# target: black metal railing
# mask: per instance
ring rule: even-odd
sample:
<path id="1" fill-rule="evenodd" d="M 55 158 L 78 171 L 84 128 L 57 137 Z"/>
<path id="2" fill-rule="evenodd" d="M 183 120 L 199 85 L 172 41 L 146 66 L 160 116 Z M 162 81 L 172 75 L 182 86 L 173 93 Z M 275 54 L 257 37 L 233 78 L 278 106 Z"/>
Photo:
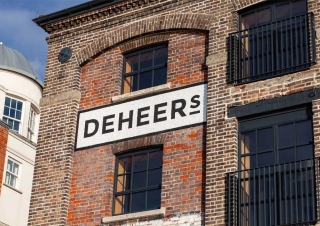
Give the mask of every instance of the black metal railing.
<path id="1" fill-rule="evenodd" d="M 228 62 L 227 83 L 241 84 L 290 73 L 307 69 L 316 61 L 315 34 L 314 16 L 312 12 L 307 14 L 301 15 L 244 30 L 235 33 L 229 34 L 228 41 Z"/>
<path id="2" fill-rule="evenodd" d="M 227 226 L 258 226 L 301 225 L 311 225 L 316 223 L 319 219 L 319 203 L 317 197 L 319 197 L 320 158 L 309 159 L 258 168 L 239 171 L 227 174 Z"/>

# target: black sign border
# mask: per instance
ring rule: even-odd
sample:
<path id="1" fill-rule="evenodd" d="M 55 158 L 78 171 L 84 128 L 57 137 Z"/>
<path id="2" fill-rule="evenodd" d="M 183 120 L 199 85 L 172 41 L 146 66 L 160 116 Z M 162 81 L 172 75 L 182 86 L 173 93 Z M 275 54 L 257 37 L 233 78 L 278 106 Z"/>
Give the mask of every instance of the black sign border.
<path id="1" fill-rule="evenodd" d="M 143 135 L 135 136 L 129 138 L 119 139 L 119 140 L 102 143 L 97 144 L 80 148 L 76 148 L 77 144 L 78 131 L 79 119 L 80 114 L 86 112 L 117 105 L 137 100 L 139 100 L 147 98 L 164 94 L 192 87 L 197 86 L 208 84 L 207 80 L 206 82 L 204 82 L 196 83 L 176 88 L 162 91 L 163 92 L 147 94 L 139 97 L 126 100 L 115 103 L 113 103 L 106 105 L 96 107 L 79 111 L 77 115 L 76 132 L 74 147 L 74 151 L 86 150 L 89 149 L 114 143 L 121 142 L 128 140 L 135 139 L 147 136 L 156 135 L 156 134 L 168 132 L 181 129 L 198 126 L 201 125 L 206 125 L 207 122 L 197 123 L 179 127 L 171 129 L 164 130 L 156 132 L 148 133 Z M 207 93 L 204 94 L 207 95 Z"/>

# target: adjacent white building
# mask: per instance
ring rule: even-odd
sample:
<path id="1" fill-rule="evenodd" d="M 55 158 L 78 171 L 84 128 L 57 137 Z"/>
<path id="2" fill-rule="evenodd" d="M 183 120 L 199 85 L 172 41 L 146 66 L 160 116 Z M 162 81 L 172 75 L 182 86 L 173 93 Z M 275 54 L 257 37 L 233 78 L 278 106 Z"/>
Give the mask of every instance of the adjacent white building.
<path id="1" fill-rule="evenodd" d="M 19 226 L 26 226 L 28 221 L 28 216 L 32 186 L 33 172 L 35 162 L 36 146 L 40 113 L 40 108 L 39 103 L 42 96 L 42 91 L 43 85 L 27 60 L 20 52 L 0 44 L 0 120 L 10 125 L 9 131 L 3 172 L 2 179 L 0 198 L 0 225 Z"/>

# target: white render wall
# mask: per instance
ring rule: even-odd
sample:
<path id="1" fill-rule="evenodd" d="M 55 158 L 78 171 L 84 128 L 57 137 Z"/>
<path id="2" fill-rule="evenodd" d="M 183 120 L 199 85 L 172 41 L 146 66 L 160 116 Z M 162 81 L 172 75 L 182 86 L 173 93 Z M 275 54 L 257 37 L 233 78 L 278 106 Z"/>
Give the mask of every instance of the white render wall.
<path id="1" fill-rule="evenodd" d="M 23 103 L 21 123 L 19 134 L 15 131 L 10 130 L 9 132 L 4 170 L 3 179 L 3 184 L 1 185 L 0 204 L 0 225 L 3 223 L 10 226 L 26 226 L 28 221 L 28 217 L 30 202 L 36 150 L 36 146 L 38 130 L 40 118 L 40 108 L 39 104 L 42 96 L 42 87 L 35 81 L 23 75 L 13 72 L 0 69 L 0 120 L 2 120 L 3 114 L 5 97 L 7 96 L 18 100 Z M 20 163 L 19 170 L 19 178 L 18 187 L 15 189 L 5 184 L 5 176 L 8 157 Z M 32 107 L 37 113 L 35 129 L 35 136 L 31 143 L 27 140 L 28 126 L 30 107 Z"/>
<path id="2" fill-rule="evenodd" d="M 2 185 L 0 199 L 0 221 L 8 225 L 13 226 L 26 226 L 28 221 L 28 216 L 31 194 L 34 166 L 36 150 L 37 148 L 11 130 L 9 133 L 6 156 L 5 161 L 5 170 L 6 168 L 7 161 L 9 157 L 19 163 L 19 176 L 18 187 L 14 189 L 4 184 Z M 3 184 L 5 180 L 5 171 L 3 177 Z"/>
<path id="3" fill-rule="evenodd" d="M 39 128 L 40 108 L 39 104 L 42 96 L 42 88 L 38 83 L 31 79 L 23 75 L 18 74 L 13 72 L 0 69 L 0 118 L 2 120 L 5 97 L 7 96 L 18 100 L 23 102 L 23 107 L 21 123 L 20 134 L 27 138 L 28 126 L 28 120 L 31 106 L 34 109 L 38 115 L 37 115 L 35 128 L 35 137 L 32 141 L 36 143 L 37 142 L 38 126 Z"/>

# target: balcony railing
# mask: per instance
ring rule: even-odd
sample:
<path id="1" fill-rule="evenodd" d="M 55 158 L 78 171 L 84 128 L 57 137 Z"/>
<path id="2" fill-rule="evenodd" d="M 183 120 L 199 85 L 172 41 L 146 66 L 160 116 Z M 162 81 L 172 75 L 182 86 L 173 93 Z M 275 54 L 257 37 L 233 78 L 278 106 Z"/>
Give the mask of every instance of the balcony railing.
<path id="1" fill-rule="evenodd" d="M 320 162 L 320 158 L 313 158 L 294 162 L 286 163 L 258 168 L 239 171 L 227 174 L 227 226 L 257 226 L 261 225 L 265 226 L 296 225 L 311 225 L 316 223 L 319 219 L 319 196 Z"/>
<path id="2" fill-rule="evenodd" d="M 301 15 L 244 30 L 235 33 L 229 34 L 228 41 L 228 62 L 227 83 L 237 84 L 241 84 L 281 75 L 295 72 L 307 69 L 316 61 L 315 36 L 314 16 L 312 12 L 307 14 Z"/>

